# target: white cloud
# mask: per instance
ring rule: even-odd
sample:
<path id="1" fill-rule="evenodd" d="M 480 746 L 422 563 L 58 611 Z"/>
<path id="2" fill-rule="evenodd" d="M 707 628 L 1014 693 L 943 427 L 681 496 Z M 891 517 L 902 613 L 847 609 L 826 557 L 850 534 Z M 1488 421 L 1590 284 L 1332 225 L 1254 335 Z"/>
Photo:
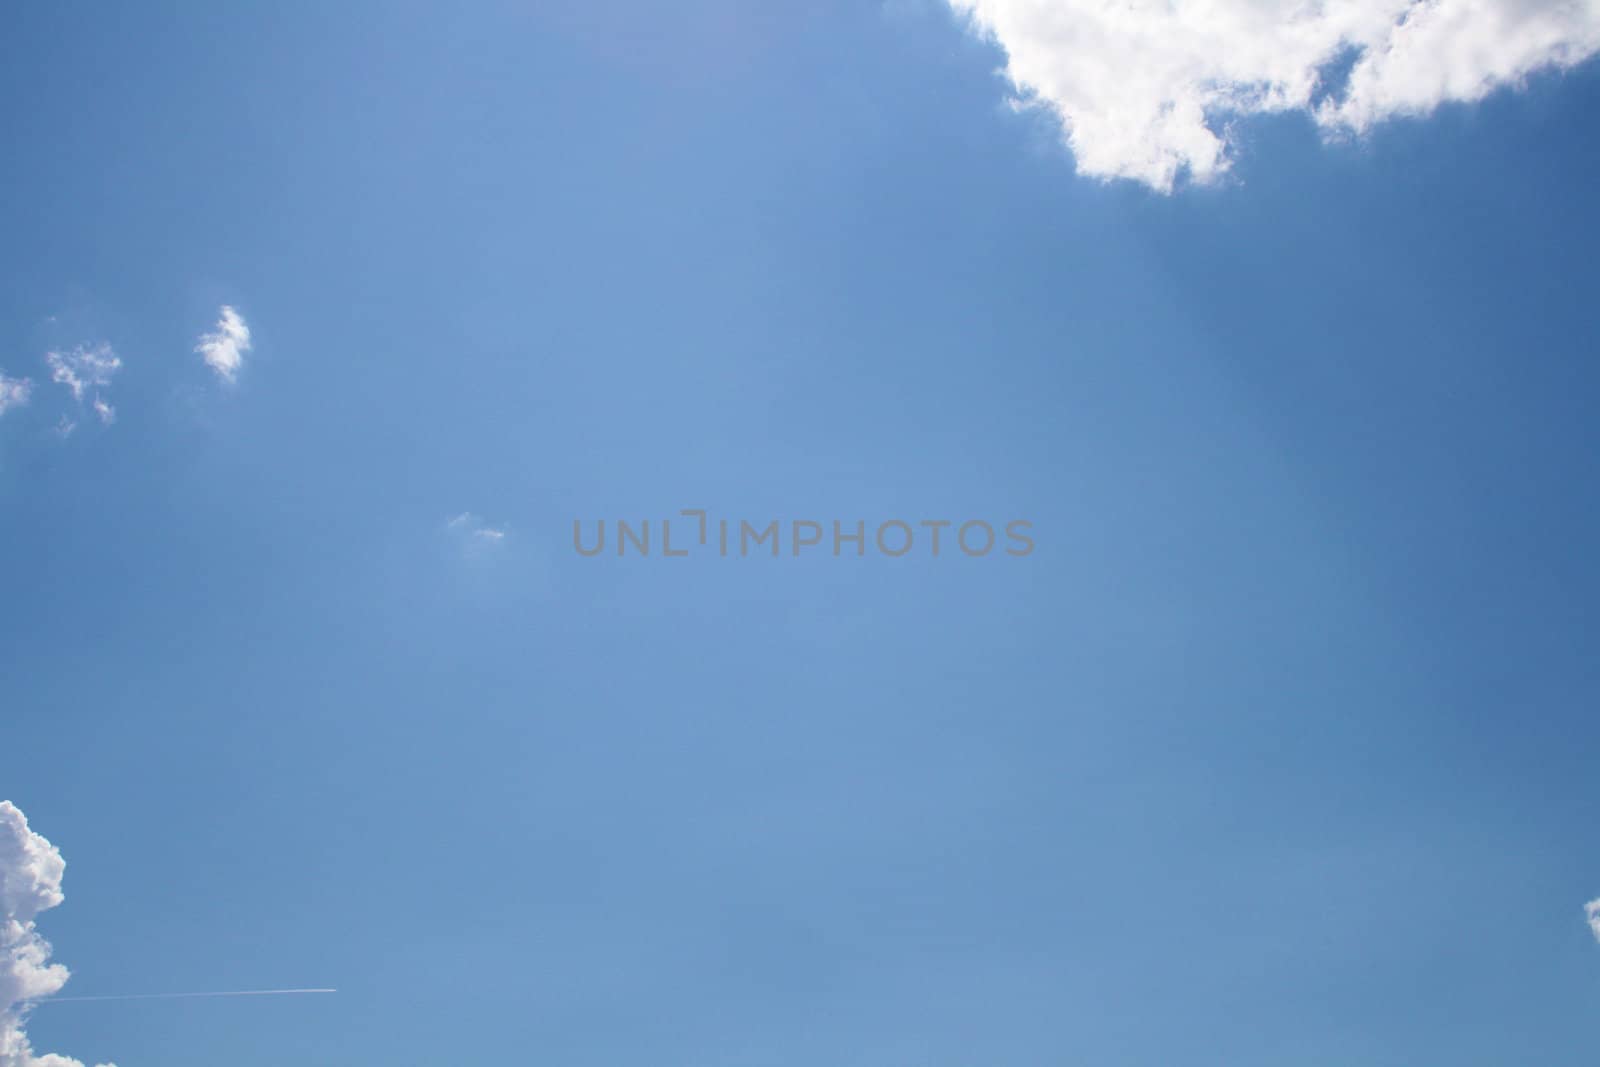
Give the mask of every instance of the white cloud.
<path id="1" fill-rule="evenodd" d="M 469 551 L 488 549 L 502 544 L 507 537 L 509 530 L 503 524 L 499 526 L 490 525 L 474 513 L 464 512 L 446 522 L 446 529 L 461 540 L 464 548 Z"/>
<path id="2" fill-rule="evenodd" d="M 0 801 L 0 1067 L 83 1067 L 81 1061 L 53 1054 L 34 1054 L 23 1026 L 32 1003 L 59 992 L 70 976 L 65 966 L 48 962 L 52 947 L 35 930 L 35 916 L 60 904 L 64 899 L 60 887 L 65 864 L 58 850 L 43 837 L 31 831 L 24 814 L 9 801 Z"/>
<path id="3" fill-rule="evenodd" d="M 4 414 L 8 409 L 25 405 L 30 400 L 32 385 L 31 380 L 10 378 L 0 372 L 0 415 Z"/>
<path id="4" fill-rule="evenodd" d="M 231 306 L 222 306 L 219 311 L 219 317 L 215 330 L 200 337 L 195 349 L 202 357 L 204 361 L 221 379 L 230 384 L 236 381 L 245 354 L 251 350 L 251 336 L 249 328 L 241 315 Z"/>
<path id="5" fill-rule="evenodd" d="M 122 366 L 122 361 L 115 354 L 109 344 L 103 343 L 93 346 L 79 345 L 69 351 L 50 350 L 46 355 L 46 362 L 51 371 L 52 380 L 68 388 L 76 402 L 81 403 L 87 390 L 109 387 L 113 377 Z"/>
<path id="6" fill-rule="evenodd" d="M 1588 903 L 1585 907 L 1586 920 L 1597 941 L 1600 941 L 1600 898 Z"/>
<path id="7" fill-rule="evenodd" d="M 1008 53 L 1006 72 L 1022 103 L 1048 107 L 1058 118 L 1081 173 L 1103 179 L 1132 179 L 1167 192 L 1184 176 L 1197 183 L 1213 182 L 1231 167 L 1229 118 L 1294 110 L 1307 112 L 1329 137 L 1360 132 L 1389 117 L 1426 114 L 1448 101 L 1477 101 L 1499 87 L 1519 85 L 1533 71 L 1569 68 L 1600 51 L 1600 0 L 948 0 Z"/>

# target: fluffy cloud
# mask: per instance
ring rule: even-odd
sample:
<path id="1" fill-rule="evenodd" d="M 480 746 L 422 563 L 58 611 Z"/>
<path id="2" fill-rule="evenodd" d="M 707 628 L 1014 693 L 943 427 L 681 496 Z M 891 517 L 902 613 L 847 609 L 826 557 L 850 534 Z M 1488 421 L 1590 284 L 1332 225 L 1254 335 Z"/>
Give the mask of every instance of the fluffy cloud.
<path id="1" fill-rule="evenodd" d="M 62 903 L 63 897 L 60 887 L 65 865 L 60 853 L 43 837 L 31 831 L 24 814 L 9 801 L 0 801 L 0 1067 L 83 1067 L 81 1061 L 53 1054 L 34 1054 L 23 1026 L 31 1003 L 60 991 L 70 974 L 62 965 L 49 962 L 51 946 L 35 931 L 35 916 Z"/>
<path id="2" fill-rule="evenodd" d="M 51 371 L 52 381 L 67 387 L 76 402 L 81 403 L 86 392 L 92 389 L 98 391 L 95 398 L 97 410 L 100 402 L 98 390 L 109 387 L 113 377 L 122 367 L 122 360 L 115 355 L 109 344 L 103 343 L 93 346 L 79 345 L 69 351 L 51 351 L 46 354 L 46 362 Z"/>
<path id="3" fill-rule="evenodd" d="M 1168 192 L 1183 175 L 1200 184 L 1215 180 L 1230 168 L 1228 120 L 1233 117 L 1294 110 L 1307 112 L 1328 136 L 1358 133 L 1391 116 L 1426 114 L 1445 102 L 1478 100 L 1497 88 L 1516 85 L 1538 70 L 1569 68 L 1600 51 L 1600 0 L 948 0 L 1008 53 L 1006 72 L 1022 102 L 1047 107 L 1059 118 L 1080 172 L 1095 177 L 1133 179 Z"/>
<path id="4" fill-rule="evenodd" d="M 1600 898 L 1588 903 L 1585 908 L 1586 919 L 1590 928 L 1597 940 L 1600 940 Z"/>
<path id="5" fill-rule="evenodd" d="M 30 380 L 10 378 L 0 372 L 0 415 L 4 414 L 8 409 L 21 406 L 27 403 L 30 397 L 32 384 Z"/>
<path id="6" fill-rule="evenodd" d="M 215 331 L 201 336 L 194 350 L 201 355 L 205 363 L 222 379 L 230 384 L 234 382 L 242 365 L 243 355 L 251 350 L 251 334 L 248 326 L 240 314 L 232 306 L 221 306 Z"/>

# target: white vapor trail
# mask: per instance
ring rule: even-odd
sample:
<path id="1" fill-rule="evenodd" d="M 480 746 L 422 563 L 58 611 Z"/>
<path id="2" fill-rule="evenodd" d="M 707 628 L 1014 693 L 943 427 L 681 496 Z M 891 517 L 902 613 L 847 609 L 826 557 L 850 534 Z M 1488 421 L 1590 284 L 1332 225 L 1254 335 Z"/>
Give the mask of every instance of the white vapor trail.
<path id="1" fill-rule="evenodd" d="M 90 1002 L 211 998 L 333 994 L 338 990 L 330 988 L 306 988 L 302 989 L 285 989 L 172 993 L 128 994 L 89 996 L 52 997 L 37 1003 L 42 1004 L 73 1002 Z"/>

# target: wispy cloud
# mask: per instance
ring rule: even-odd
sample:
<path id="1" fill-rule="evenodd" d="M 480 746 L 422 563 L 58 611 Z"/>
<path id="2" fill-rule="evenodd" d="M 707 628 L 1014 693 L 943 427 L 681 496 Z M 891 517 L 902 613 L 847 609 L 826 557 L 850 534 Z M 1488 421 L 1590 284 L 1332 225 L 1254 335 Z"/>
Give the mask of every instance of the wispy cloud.
<path id="1" fill-rule="evenodd" d="M 1302 111 L 1330 136 L 1357 134 L 1394 116 L 1425 115 L 1444 103 L 1477 101 L 1498 88 L 1518 85 L 1539 69 L 1568 69 L 1600 51 L 1600 4 L 1587 0 L 1346 0 L 1336 3 L 1265 3 L 1260 0 L 1211 0 L 1205 3 L 1173 3 L 1166 0 L 948 0 L 1008 53 L 1006 71 L 1021 104 L 1042 106 L 1058 117 L 1080 173 L 1103 179 L 1131 179 L 1168 192 L 1183 176 L 1199 184 L 1214 181 L 1230 169 L 1230 118 L 1271 112 Z"/>
<path id="2" fill-rule="evenodd" d="M 468 512 L 463 512 L 446 522 L 446 530 L 459 539 L 464 549 L 468 551 L 492 549 L 504 543 L 508 536 L 509 530 L 504 524 L 496 525 L 489 524 L 478 515 Z"/>
<path id="3" fill-rule="evenodd" d="M 235 382 L 242 365 L 244 355 L 251 350 L 251 334 L 247 323 L 234 307 L 225 305 L 220 308 L 218 321 L 214 331 L 201 336 L 195 348 L 206 364 L 224 381 L 231 384 Z"/>
<path id="4" fill-rule="evenodd" d="M 1588 903 L 1585 907 L 1585 913 L 1588 924 L 1597 941 L 1600 941 L 1600 898 Z"/>
<path id="5" fill-rule="evenodd" d="M 0 372 L 0 415 L 4 414 L 7 410 L 27 404 L 31 396 L 32 384 L 29 379 L 11 378 Z"/>
<path id="6" fill-rule="evenodd" d="M 68 351 L 53 350 L 46 353 L 46 362 L 51 371 L 51 380 L 68 388 L 76 402 L 81 404 L 87 391 L 108 388 L 115 374 L 122 368 L 122 362 L 109 345 L 103 342 L 95 346 L 79 345 Z M 97 391 L 95 399 L 100 399 Z"/>
<path id="7" fill-rule="evenodd" d="M 24 813 L 9 801 L 0 801 L 0 1067 L 84 1067 L 79 1060 L 53 1054 L 35 1055 L 23 1026 L 32 1004 L 59 991 L 69 979 L 69 971 L 61 964 L 49 962 L 52 947 L 38 934 L 35 925 L 36 916 L 62 903 L 61 881 L 66 866 L 59 852 L 48 840 L 31 830 Z"/>

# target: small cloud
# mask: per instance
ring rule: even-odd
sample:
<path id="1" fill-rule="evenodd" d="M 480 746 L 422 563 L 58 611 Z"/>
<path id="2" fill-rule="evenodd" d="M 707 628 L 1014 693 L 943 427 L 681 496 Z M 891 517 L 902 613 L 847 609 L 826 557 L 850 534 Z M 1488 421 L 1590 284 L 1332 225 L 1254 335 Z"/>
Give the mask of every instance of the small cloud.
<path id="1" fill-rule="evenodd" d="M 27 404 L 31 396 L 32 384 L 29 379 L 21 379 L 11 378 L 0 372 L 0 416 L 9 409 Z"/>
<path id="2" fill-rule="evenodd" d="M 1585 907 L 1586 920 L 1597 941 L 1600 941 L 1600 898 L 1588 903 Z"/>
<path id="3" fill-rule="evenodd" d="M 77 425 L 76 421 L 63 414 L 56 424 L 55 431 L 60 438 L 65 438 L 71 435 L 75 430 Z"/>
<path id="4" fill-rule="evenodd" d="M 251 350 L 251 332 L 243 317 L 231 306 L 220 307 L 218 322 L 214 331 L 201 336 L 195 348 L 206 364 L 225 382 L 231 384 L 235 382 L 245 354 Z"/>
<path id="5" fill-rule="evenodd" d="M 102 423 L 108 425 L 115 421 L 115 409 L 98 395 L 93 402 L 92 407 Z"/>
<path id="6" fill-rule="evenodd" d="M 468 551 L 477 550 L 486 550 L 502 544 L 508 536 L 508 527 L 503 524 L 496 526 L 485 522 L 481 517 L 469 512 L 463 512 L 446 522 L 446 529 L 461 541 L 463 548 Z"/>
<path id="7" fill-rule="evenodd" d="M 109 344 L 103 342 L 95 346 L 79 345 L 69 351 L 52 350 L 46 354 L 46 362 L 50 369 L 53 381 L 69 389 L 75 401 L 81 403 L 86 390 L 108 387 L 114 375 L 122 366 L 122 360 L 117 357 Z"/>

